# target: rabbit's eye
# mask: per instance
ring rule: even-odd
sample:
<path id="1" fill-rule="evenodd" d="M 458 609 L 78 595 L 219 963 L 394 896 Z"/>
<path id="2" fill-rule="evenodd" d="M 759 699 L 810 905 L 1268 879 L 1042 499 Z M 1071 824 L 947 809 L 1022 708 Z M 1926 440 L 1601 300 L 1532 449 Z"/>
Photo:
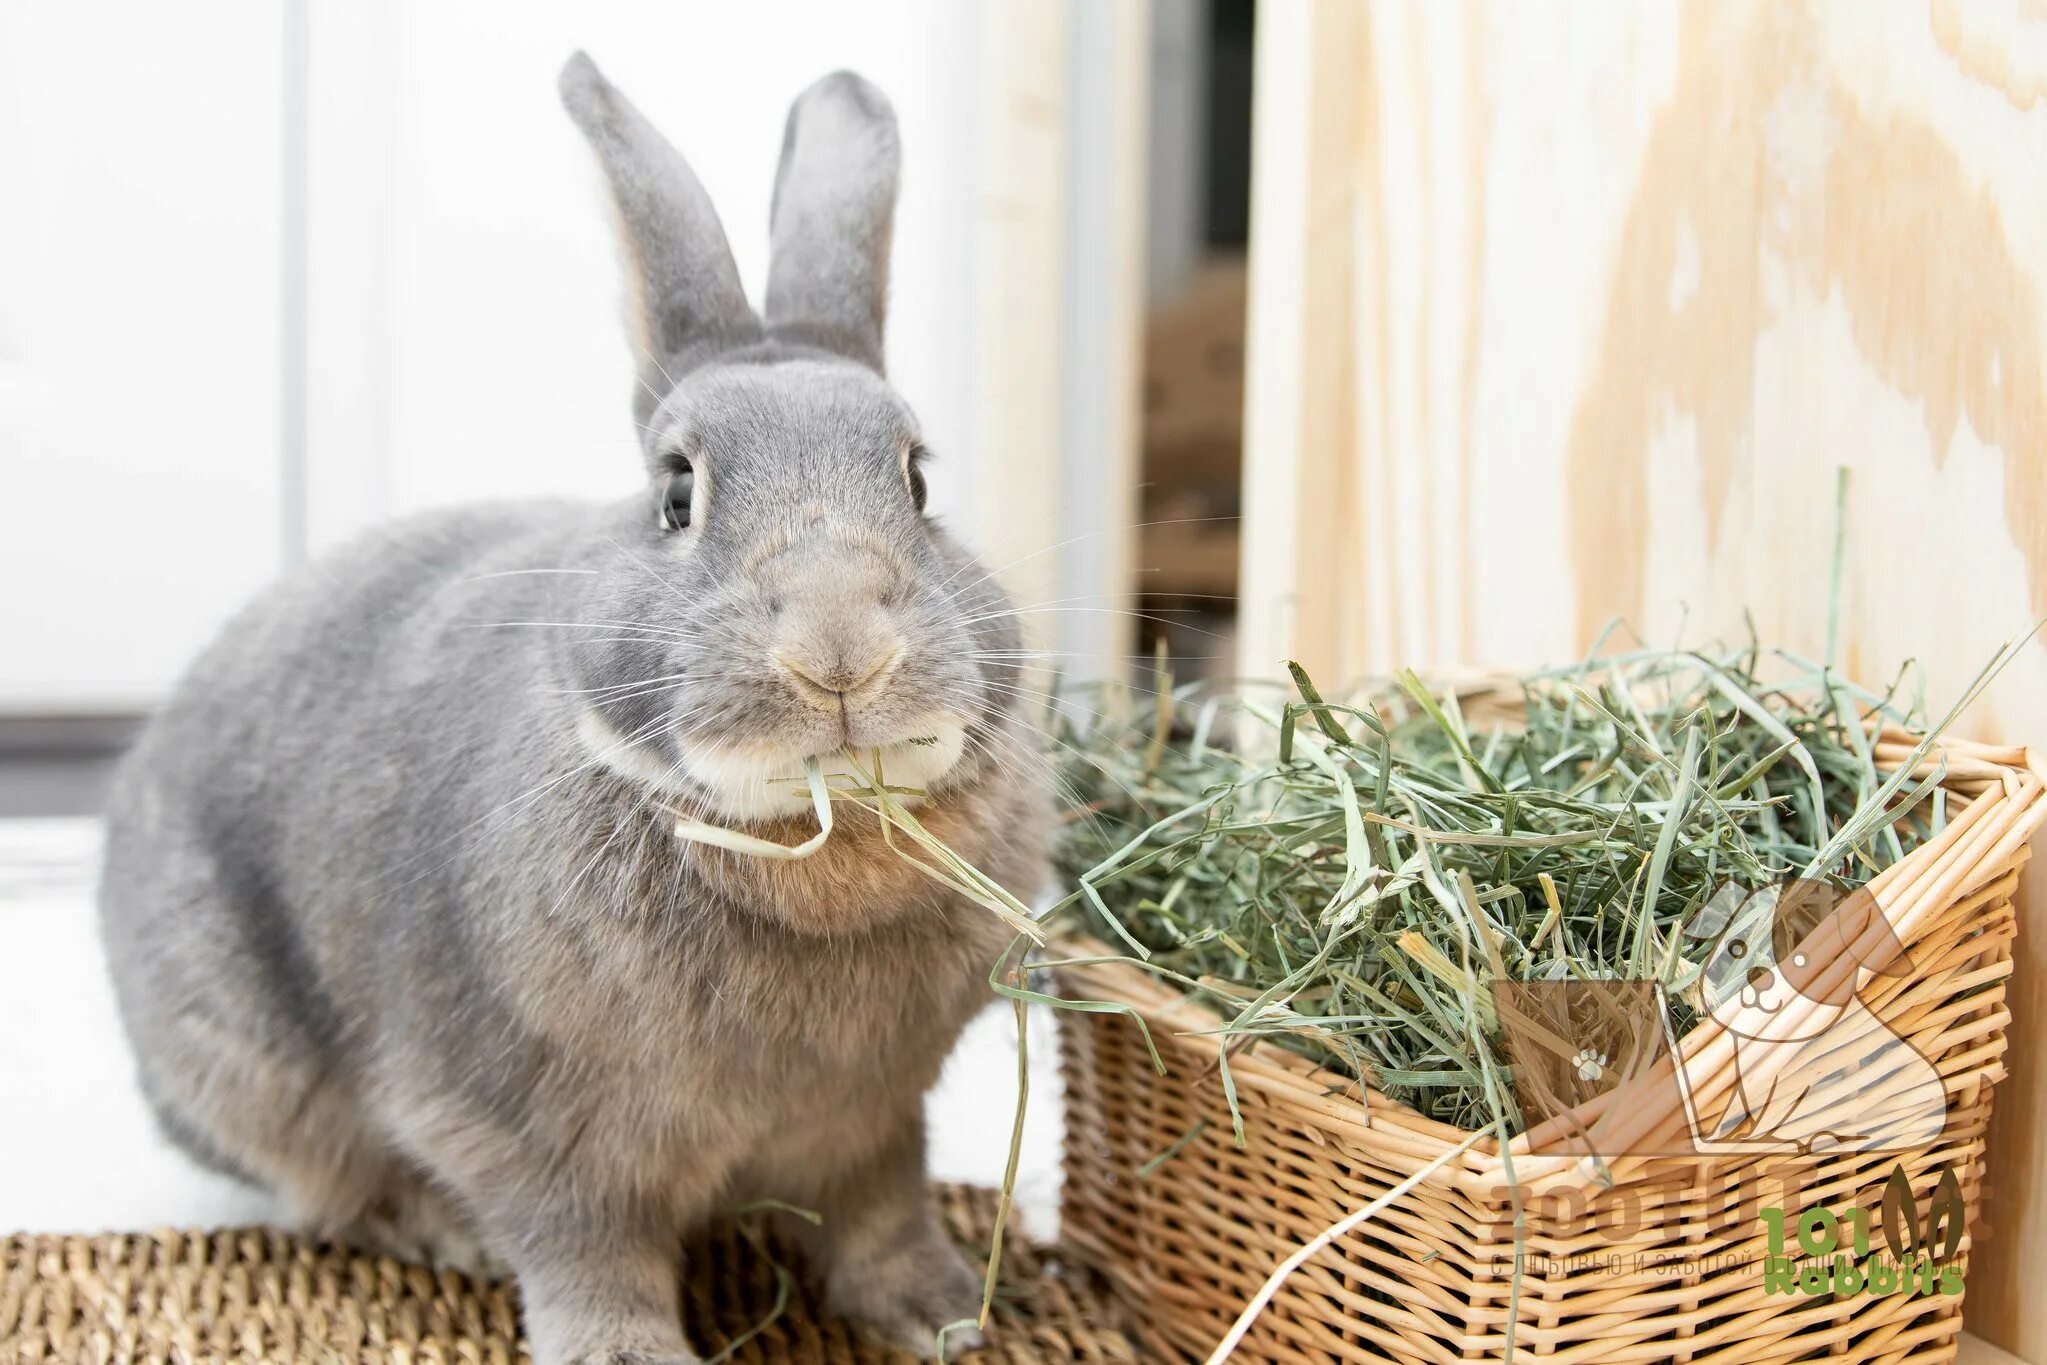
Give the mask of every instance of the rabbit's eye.
<path id="1" fill-rule="evenodd" d="M 1730 957 L 1737 959 L 1745 957 L 1747 953 L 1747 945 L 1739 941 L 1730 944 L 1728 951 Z"/>
<path id="2" fill-rule="evenodd" d="M 920 443 L 913 443 L 904 448 L 900 453 L 902 473 L 918 513 L 922 514 L 926 510 L 927 496 L 927 487 L 922 467 L 924 460 L 929 457 L 926 448 Z"/>
<path id="3" fill-rule="evenodd" d="M 662 530 L 673 532 L 687 527 L 691 520 L 691 505 L 695 482 L 693 469 L 685 459 L 677 471 L 669 475 L 662 489 L 659 518 Z"/>

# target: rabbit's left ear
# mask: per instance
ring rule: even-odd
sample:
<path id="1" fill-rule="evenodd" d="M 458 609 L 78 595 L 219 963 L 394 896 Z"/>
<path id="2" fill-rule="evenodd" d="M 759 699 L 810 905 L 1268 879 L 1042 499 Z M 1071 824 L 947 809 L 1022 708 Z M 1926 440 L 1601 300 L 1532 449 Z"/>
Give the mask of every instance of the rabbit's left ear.
<path id="1" fill-rule="evenodd" d="M 849 71 L 823 77 L 798 96 L 788 117 L 771 210 L 771 260 L 763 315 L 771 337 L 827 349 L 881 372 L 888 272 L 899 162 L 896 121 L 890 103 L 877 87 Z"/>

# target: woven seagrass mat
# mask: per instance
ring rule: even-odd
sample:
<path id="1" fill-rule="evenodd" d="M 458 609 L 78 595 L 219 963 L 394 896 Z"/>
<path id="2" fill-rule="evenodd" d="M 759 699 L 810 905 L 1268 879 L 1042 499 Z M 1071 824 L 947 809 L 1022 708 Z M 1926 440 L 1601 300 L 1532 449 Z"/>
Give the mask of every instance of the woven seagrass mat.
<path id="1" fill-rule="evenodd" d="M 414 1267 L 296 1238 L 273 1229 L 90 1236 L 22 1235 L 0 1242 L 0 1362 L 280 1362 L 286 1365 L 368 1362 L 381 1365 L 509 1365 L 525 1359 L 512 1292 L 503 1284 L 475 1284 L 459 1273 Z M 1133 1362 L 1137 1357 L 1119 1329 L 1105 1288 L 1086 1272 L 1016 1235 L 1006 1235 L 1002 1274 L 988 1347 L 968 1360 L 1018 1365 L 1046 1362 Z M 706 1356 L 719 1352 L 771 1314 L 780 1282 L 775 1269 L 737 1230 L 726 1225 L 692 1245 L 683 1316 L 689 1339 Z M 778 1319 L 733 1351 L 731 1361 L 801 1365 L 892 1365 L 910 1357 L 873 1347 L 849 1325 L 824 1316 L 795 1252 L 777 1246 L 774 1259 L 793 1271 L 787 1306 Z M 996 1202 L 993 1190 L 936 1185 L 933 1197 L 952 1232 L 977 1266 L 984 1264 Z"/>

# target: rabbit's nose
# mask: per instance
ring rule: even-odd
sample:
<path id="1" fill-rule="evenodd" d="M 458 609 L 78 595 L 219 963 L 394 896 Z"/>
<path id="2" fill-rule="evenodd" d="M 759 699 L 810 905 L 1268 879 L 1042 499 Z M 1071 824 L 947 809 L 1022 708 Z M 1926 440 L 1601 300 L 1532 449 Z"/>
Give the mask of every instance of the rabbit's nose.
<path id="1" fill-rule="evenodd" d="M 774 653 L 773 661 L 808 702 L 835 708 L 848 701 L 862 700 L 884 683 L 901 659 L 904 647 L 900 640 L 877 641 L 872 647 L 855 652 L 838 652 L 828 655 L 807 655 L 785 650 Z"/>
<path id="2" fill-rule="evenodd" d="M 1748 969 L 1747 980 L 1749 987 L 1760 989 L 1771 981 L 1774 972 L 1769 968 L 1758 966 L 1754 966 Z"/>

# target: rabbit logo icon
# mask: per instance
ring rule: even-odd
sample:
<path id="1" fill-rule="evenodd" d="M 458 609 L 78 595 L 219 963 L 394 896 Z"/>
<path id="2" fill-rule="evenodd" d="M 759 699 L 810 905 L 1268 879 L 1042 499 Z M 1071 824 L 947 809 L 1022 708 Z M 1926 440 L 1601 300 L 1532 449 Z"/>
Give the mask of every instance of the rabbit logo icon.
<path id="1" fill-rule="evenodd" d="M 1495 981 L 1492 1000 L 1511 1062 L 1515 1096 L 1538 1152 L 1594 1156 L 1922 1150 L 1938 1141 L 1948 1121 L 1945 1088 L 1937 1069 L 1862 999 L 1871 981 L 1910 973 L 1904 946 L 1874 897 L 1865 890 L 1843 891 L 1820 880 L 1796 879 L 1758 889 L 1724 884 L 1681 925 L 1694 968 L 1666 984 L 1652 979 Z M 1680 1047 L 1676 1026 L 1679 1000 L 1690 1016 L 1719 1025 L 1721 1058 L 1731 1044 L 1732 1067 L 1714 1067 L 1712 1078 Z M 1632 1128 L 1627 1120 L 1639 1114 L 1682 1114 L 1683 1128 Z"/>
<path id="2" fill-rule="evenodd" d="M 1865 888 L 1846 892 L 1820 880 L 1796 879 L 1748 893 L 1731 884 L 1722 887 L 1683 927 L 1687 938 L 1704 947 L 1702 970 L 1693 990 L 1706 1015 L 1721 1024 L 1735 1047 L 1735 1082 L 1717 1116 L 1703 1116 L 1679 1073 L 1695 1138 L 1701 1151 L 1903 1150 L 1928 1147 L 1941 1136 L 1947 1117 L 1945 1088 L 1934 1066 L 1872 1010 L 1860 995 L 1868 981 L 1911 971 L 1904 948 L 1878 902 Z"/>

